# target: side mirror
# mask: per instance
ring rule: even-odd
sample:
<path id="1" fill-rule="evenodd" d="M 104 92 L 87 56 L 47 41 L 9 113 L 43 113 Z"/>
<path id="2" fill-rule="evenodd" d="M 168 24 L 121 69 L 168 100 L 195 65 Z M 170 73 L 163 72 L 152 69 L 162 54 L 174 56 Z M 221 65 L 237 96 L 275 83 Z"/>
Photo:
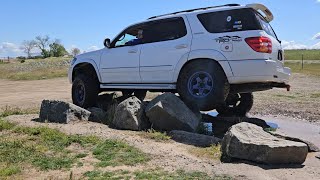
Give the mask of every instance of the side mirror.
<path id="1" fill-rule="evenodd" d="M 111 42 L 109 38 L 106 38 L 104 41 L 104 46 L 108 48 L 110 48 L 110 46 Z"/>

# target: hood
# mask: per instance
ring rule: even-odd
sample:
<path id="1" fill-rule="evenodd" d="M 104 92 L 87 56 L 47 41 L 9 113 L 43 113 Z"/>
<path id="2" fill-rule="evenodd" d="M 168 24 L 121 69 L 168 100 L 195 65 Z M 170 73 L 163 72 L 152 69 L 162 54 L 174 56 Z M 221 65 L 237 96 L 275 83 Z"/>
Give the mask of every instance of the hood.
<path id="1" fill-rule="evenodd" d="M 98 50 L 94 51 L 93 51 L 81 54 L 75 57 L 78 59 L 89 59 L 96 60 L 98 58 L 100 59 L 101 54 L 103 49 Z"/>

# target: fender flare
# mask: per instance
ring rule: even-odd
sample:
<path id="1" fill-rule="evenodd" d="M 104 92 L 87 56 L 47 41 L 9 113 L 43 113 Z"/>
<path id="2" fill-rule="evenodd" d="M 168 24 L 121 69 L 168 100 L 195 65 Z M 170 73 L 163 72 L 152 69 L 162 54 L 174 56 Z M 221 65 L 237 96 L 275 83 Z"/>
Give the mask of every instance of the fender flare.
<path id="1" fill-rule="evenodd" d="M 73 76 L 72 78 L 73 74 L 74 68 L 80 64 L 87 63 L 93 66 L 94 69 L 98 78 L 99 82 L 101 82 L 101 78 L 98 67 L 95 61 L 91 59 L 78 59 L 74 65 L 73 64 L 69 71 L 69 81 L 72 82 Z"/>
<path id="2" fill-rule="evenodd" d="M 184 54 L 175 67 L 173 77 L 173 82 L 177 82 L 180 72 L 185 64 L 190 61 L 198 59 L 210 59 L 219 63 L 223 69 L 227 77 L 227 78 L 233 76 L 233 73 L 230 65 L 228 61 L 224 55 L 218 51 L 210 49 L 203 49 L 201 50 L 197 50 L 191 51 L 188 53 Z"/>

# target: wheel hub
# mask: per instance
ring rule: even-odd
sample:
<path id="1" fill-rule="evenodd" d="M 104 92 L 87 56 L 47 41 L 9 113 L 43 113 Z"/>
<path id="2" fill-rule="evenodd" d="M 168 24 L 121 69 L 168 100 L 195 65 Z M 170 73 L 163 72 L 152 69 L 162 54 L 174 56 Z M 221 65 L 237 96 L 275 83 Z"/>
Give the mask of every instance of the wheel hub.
<path id="1" fill-rule="evenodd" d="M 196 72 L 189 78 L 188 83 L 188 87 L 189 93 L 193 96 L 198 98 L 202 98 L 207 96 L 210 94 L 214 87 L 213 86 L 213 79 L 211 75 L 209 73 L 205 72 Z"/>

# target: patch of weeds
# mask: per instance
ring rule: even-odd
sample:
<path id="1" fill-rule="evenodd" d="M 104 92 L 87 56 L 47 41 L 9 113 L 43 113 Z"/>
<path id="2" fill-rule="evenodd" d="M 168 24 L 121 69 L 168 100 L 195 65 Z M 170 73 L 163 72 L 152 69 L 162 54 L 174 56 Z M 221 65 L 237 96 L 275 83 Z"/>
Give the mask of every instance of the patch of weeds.
<path id="1" fill-rule="evenodd" d="M 5 177 L 14 175 L 20 173 L 21 171 L 20 167 L 12 165 L 7 167 L 1 168 L 0 169 L 0 177 Z"/>
<path id="2" fill-rule="evenodd" d="M 97 165 L 100 167 L 115 166 L 124 165 L 128 165 L 130 166 L 149 161 L 150 157 L 136 148 L 125 143 L 120 141 L 114 140 L 107 140 L 102 143 L 98 144 L 97 147 L 94 148 L 93 153 L 94 157 L 101 161 Z"/>
<path id="3" fill-rule="evenodd" d="M 212 146 L 204 148 L 198 147 L 193 147 L 189 149 L 189 152 L 194 155 L 198 157 L 199 157 L 207 159 L 213 159 L 217 160 L 221 158 L 221 145 L 212 145 Z"/>
<path id="4" fill-rule="evenodd" d="M 313 95 L 312 93 L 310 97 L 313 98 L 320 98 L 320 93 L 314 93 Z"/>
<path id="5" fill-rule="evenodd" d="M 153 129 L 149 129 L 147 132 L 143 132 L 140 134 L 142 137 L 154 140 L 158 142 L 165 142 L 170 140 L 171 138 L 172 137 L 168 136 L 166 132 L 160 132 Z"/>
<path id="6" fill-rule="evenodd" d="M 213 179 L 206 174 L 207 173 L 199 172 L 186 172 L 182 170 L 179 170 L 175 172 L 168 172 L 161 169 L 153 169 L 155 170 L 138 171 L 134 172 L 135 176 L 135 179 L 139 180 L 156 179 L 177 180 L 175 179 L 197 179 L 206 180 Z"/>
<path id="7" fill-rule="evenodd" d="M 88 155 L 89 154 L 81 153 L 79 155 L 78 153 L 75 157 L 80 159 L 81 158 L 87 157 Z"/>
<path id="8" fill-rule="evenodd" d="M 268 128 L 265 128 L 264 131 L 269 132 L 274 132 L 278 129 L 274 128 L 270 128 L 272 127 Z"/>
<path id="9" fill-rule="evenodd" d="M 76 163 L 78 159 L 86 156 L 86 154 L 76 154 L 76 155 L 66 148 L 73 143 L 77 143 L 86 148 L 91 148 L 96 145 L 103 142 L 99 138 L 92 136 L 67 135 L 57 130 L 44 127 L 37 127 L 33 128 L 27 127 L 21 127 L 0 119 L 0 130 L 8 130 L 9 134 L 1 135 L 0 138 L 0 164 L 7 164 L 9 167 L 18 164 L 18 167 L 23 166 L 20 164 L 30 164 L 42 170 L 50 170 L 67 169 L 72 167 Z M 4 174 L 9 174 L 7 169 L 6 171 L 2 170 Z"/>
<path id="10" fill-rule="evenodd" d="M 21 109 L 17 107 L 6 106 L 0 110 L 0 117 L 5 117 L 13 115 L 17 115 L 30 114 L 36 114 L 40 111 L 37 109 Z"/>
<path id="11" fill-rule="evenodd" d="M 83 162 L 78 162 L 77 165 L 77 167 L 82 167 L 84 165 Z"/>
<path id="12" fill-rule="evenodd" d="M 88 178 L 89 180 L 110 179 L 133 179 L 142 180 L 157 179 L 174 180 L 179 179 L 177 180 L 182 180 L 186 179 L 191 180 L 195 179 L 202 180 L 216 179 L 219 180 L 227 180 L 231 179 L 231 177 L 225 176 L 218 176 L 210 177 L 208 174 L 201 172 L 196 171 L 192 172 L 187 172 L 183 170 L 179 170 L 174 172 L 163 171 L 165 170 L 159 168 L 155 169 L 150 169 L 139 171 L 132 172 L 120 170 L 116 171 L 109 171 L 105 172 L 99 171 L 89 171 L 84 174 L 84 176 Z"/>
<path id="13" fill-rule="evenodd" d="M 15 127 L 15 124 L 11 123 L 7 121 L 5 121 L 1 119 L 0 120 L 0 131 L 7 130 L 9 130 Z"/>

